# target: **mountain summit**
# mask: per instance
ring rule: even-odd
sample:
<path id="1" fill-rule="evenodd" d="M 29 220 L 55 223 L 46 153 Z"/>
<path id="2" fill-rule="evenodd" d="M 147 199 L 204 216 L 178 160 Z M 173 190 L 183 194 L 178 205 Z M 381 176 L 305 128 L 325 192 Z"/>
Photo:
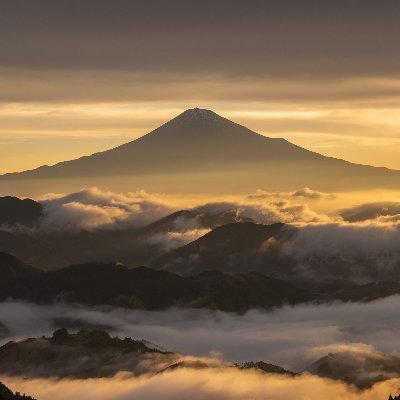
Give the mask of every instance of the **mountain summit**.
<path id="1" fill-rule="evenodd" d="M 273 190 L 285 190 L 305 186 L 328 190 L 386 187 L 398 187 L 400 180 L 400 172 L 386 169 L 353 164 L 345 161 L 323 156 L 295 145 L 281 138 L 270 138 L 259 134 L 241 125 L 222 117 L 210 110 L 195 108 L 186 111 L 149 133 L 135 140 L 110 150 L 73 160 L 59 163 L 53 166 L 44 166 L 30 171 L 0 176 L 1 189 L 6 190 L 11 184 L 15 189 L 23 179 L 28 185 L 32 183 L 42 191 L 55 191 L 54 186 L 47 186 L 48 181 L 58 185 L 68 184 L 68 188 L 98 185 L 112 189 L 125 190 L 131 189 L 133 184 L 137 187 L 166 192 L 211 192 L 228 193 L 249 192 L 261 187 Z"/>
<path id="2" fill-rule="evenodd" d="M 231 125 L 235 124 L 231 121 L 218 115 L 218 114 L 210 110 L 197 108 L 193 108 L 185 111 L 167 123 L 181 125 L 190 124 L 188 125 L 207 126 L 212 126 L 216 125 L 220 126 L 227 125 Z"/>

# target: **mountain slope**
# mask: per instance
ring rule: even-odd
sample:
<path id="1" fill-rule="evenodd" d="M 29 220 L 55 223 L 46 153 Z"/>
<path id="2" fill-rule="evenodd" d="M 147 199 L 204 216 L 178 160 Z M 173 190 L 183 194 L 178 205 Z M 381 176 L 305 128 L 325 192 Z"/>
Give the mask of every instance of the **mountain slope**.
<path id="1" fill-rule="evenodd" d="M 65 184 L 69 188 L 97 184 L 112 189 L 126 190 L 128 183 L 143 187 L 149 190 L 207 192 L 248 192 L 266 185 L 271 189 L 283 190 L 307 186 L 326 190 L 361 187 L 392 187 L 400 183 L 400 172 L 386 169 L 353 164 L 345 161 L 323 156 L 290 143 L 283 139 L 265 137 L 220 116 L 209 110 L 193 109 L 184 112 L 175 118 L 146 135 L 113 149 L 70 161 L 62 162 L 52 166 L 43 166 L 34 170 L 0 176 L 1 191 L 22 189 L 18 182 L 28 182 L 36 181 L 37 187 L 31 190 L 53 189 Z"/>
<path id="2" fill-rule="evenodd" d="M 67 265 L 69 264 L 67 260 L 60 253 L 59 249 L 55 248 L 50 244 L 43 240 L 35 237 L 26 233 L 14 233 L 0 230 L 0 251 L 6 253 L 14 255 L 24 262 L 40 269 L 49 269 Z"/>
<path id="3" fill-rule="evenodd" d="M 49 231 L 38 229 L 25 230 L 17 229 L 13 231 L 0 229 L 0 251 L 15 255 L 23 261 L 41 269 L 51 269 L 64 267 L 73 264 L 81 264 L 94 261 L 103 262 L 119 262 L 132 267 L 148 264 L 154 259 L 175 247 L 179 247 L 189 240 L 183 235 L 179 235 L 191 230 L 211 229 L 227 223 L 237 222 L 238 218 L 236 211 L 224 211 L 210 212 L 206 210 L 194 209 L 178 211 L 141 228 L 123 227 L 115 230 L 107 229 L 91 231 L 84 230 L 76 232 L 62 231 Z M 178 233 L 178 239 L 172 240 L 174 233 Z M 240 216 L 241 221 L 250 220 Z"/>
<path id="4" fill-rule="evenodd" d="M 400 358 L 368 349 L 362 349 L 343 351 L 328 354 L 315 362 L 307 369 L 307 372 L 324 377 L 336 380 L 341 380 L 355 385 L 359 388 L 367 388 L 378 382 L 393 378 L 398 378 L 400 375 Z"/>
<path id="5" fill-rule="evenodd" d="M 297 232 L 296 228 L 280 223 L 269 225 L 256 224 L 251 222 L 243 222 L 223 225 L 194 241 L 184 246 L 171 251 L 155 259 L 150 265 L 155 268 L 171 271 L 183 275 L 188 275 L 209 270 L 246 272 L 257 270 L 265 273 L 270 276 L 274 275 L 286 261 L 280 251 L 281 245 L 292 237 Z"/>
<path id="6" fill-rule="evenodd" d="M 298 161 L 310 159 L 321 161 L 324 157 L 294 145 L 283 139 L 273 139 L 262 136 L 240 125 L 223 118 L 209 110 L 192 109 L 185 112 L 151 132 L 133 141 L 107 151 L 97 153 L 87 157 L 83 157 L 76 160 L 59 163 L 51 167 L 44 166 L 34 170 L 16 174 L 18 176 L 28 176 L 45 178 L 54 177 L 78 177 L 84 174 L 89 176 L 106 175 L 126 175 L 156 172 L 180 172 L 183 165 L 193 171 L 209 166 L 215 168 L 216 164 L 220 166 L 233 165 L 244 162 L 255 163 L 266 158 L 277 160 L 285 156 Z"/>
<path id="7" fill-rule="evenodd" d="M 40 271 L 29 265 L 22 262 L 17 258 L 13 256 L 6 253 L 0 252 L 0 282 L 18 279 L 30 276 L 39 273 Z"/>
<path id="8" fill-rule="evenodd" d="M 29 199 L 20 199 L 16 197 L 8 196 L 0 197 L 0 226 L 4 226 L 11 227 L 16 225 L 20 225 L 31 226 L 38 222 L 43 214 L 43 206 L 39 203 L 33 200 Z"/>

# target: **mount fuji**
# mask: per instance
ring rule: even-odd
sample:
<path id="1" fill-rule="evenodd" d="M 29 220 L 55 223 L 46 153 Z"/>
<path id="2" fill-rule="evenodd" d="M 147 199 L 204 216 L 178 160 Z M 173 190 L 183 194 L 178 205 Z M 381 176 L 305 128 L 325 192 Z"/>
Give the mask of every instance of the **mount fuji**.
<path id="1" fill-rule="evenodd" d="M 11 173 L 0 176 L 0 192 L 15 191 L 24 187 L 33 187 L 42 192 L 47 189 L 54 191 L 55 187 L 66 186 L 70 189 L 96 185 L 110 189 L 124 190 L 139 186 L 148 190 L 168 192 L 215 193 L 242 193 L 254 191 L 258 188 L 267 188 L 273 190 L 289 190 L 306 186 L 322 190 L 341 190 L 375 188 L 396 188 L 400 183 L 400 171 L 355 164 L 342 160 L 324 156 L 300 147 L 280 138 L 270 138 L 256 133 L 209 110 L 194 108 L 186 111 L 144 136 L 115 148 L 77 159 L 18 173 Z"/>

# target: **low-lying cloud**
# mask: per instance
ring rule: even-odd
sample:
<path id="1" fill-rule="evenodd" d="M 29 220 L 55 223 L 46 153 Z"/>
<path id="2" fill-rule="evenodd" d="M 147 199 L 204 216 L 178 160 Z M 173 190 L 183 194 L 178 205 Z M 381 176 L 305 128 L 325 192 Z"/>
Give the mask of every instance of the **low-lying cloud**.
<path id="1" fill-rule="evenodd" d="M 352 386 L 322 378 L 309 375 L 295 377 L 271 375 L 255 371 L 239 371 L 233 368 L 221 368 L 209 370 L 179 369 L 155 375 L 136 378 L 127 374 L 121 374 L 111 378 L 78 380 L 36 379 L 27 379 L 5 376 L 0 377 L 3 382 L 14 390 L 28 393 L 42 400 L 69 400 L 76 397 L 82 400 L 130 400 L 134 399 L 147 400 L 169 400 L 183 399 L 202 400 L 206 399 L 219 400 L 241 400 L 245 399 L 272 400 L 292 399 L 301 400 L 315 399 L 334 400 L 385 400 L 389 393 L 398 393 L 400 385 L 400 380 L 395 379 L 376 384 L 370 390 L 358 391 Z"/>
<path id="2" fill-rule="evenodd" d="M 211 216 L 216 216 L 222 213 L 230 213 L 234 214 L 236 223 L 250 220 L 257 223 L 266 224 L 270 224 L 278 222 L 290 223 L 297 222 L 301 223 L 318 222 L 325 222 L 332 221 L 331 217 L 318 213 L 310 209 L 307 204 L 299 203 L 292 203 L 285 199 L 281 199 L 273 201 L 245 202 L 241 203 L 237 202 L 218 202 L 210 203 L 197 207 L 196 210 L 203 212 Z"/>
<path id="3" fill-rule="evenodd" d="M 153 235 L 148 238 L 148 243 L 153 244 L 159 245 L 166 252 L 187 244 L 195 240 L 208 233 L 210 229 L 205 228 L 203 229 L 192 229 L 188 230 L 171 232 L 159 233 Z"/>
<path id="4" fill-rule="evenodd" d="M 295 259 L 296 265 L 296 274 L 308 279 L 323 278 L 327 279 L 332 278 L 352 279 L 360 283 L 374 281 L 400 281 L 400 225 L 390 222 L 384 223 L 376 221 L 370 224 L 354 223 L 341 223 L 313 224 L 302 226 L 292 240 L 285 243 L 282 250 L 287 255 Z"/>
<path id="5" fill-rule="evenodd" d="M 44 208 L 44 216 L 38 228 L 39 232 L 70 232 L 123 229 L 130 228 L 141 228 L 170 214 L 179 209 L 160 195 L 149 194 L 143 191 L 131 192 L 124 194 L 102 191 L 97 188 L 91 188 L 64 195 L 47 194 L 40 201 Z M 192 207 L 193 216 L 178 216 L 173 220 L 172 232 L 185 233 L 185 237 L 197 237 L 196 230 L 210 229 L 228 222 L 236 222 L 251 221 L 257 223 L 269 224 L 277 222 L 295 223 L 325 222 L 332 221 L 332 218 L 314 211 L 304 202 L 292 201 L 298 198 L 318 198 L 326 194 L 305 188 L 291 194 L 288 199 L 287 193 L 276 193 L 267 198 L 264 194 L 257 194 L 242 202 L 212 202 Z M 170 238 L 163 238 L 166 242 L 171 242 Z M 184 238 L 182 242 L 186 243 L 188 239 Z"/>
<path id="6" fill-rule="evenodd" d="M 102 328 L 121 337 L 129 336 L 135 339 L 144 339 L 161 346 L 167 350 L 202 357 L 217 357 L 226 362 L 240 362 L 252 360 L 261 360 L 282 366 L 296 372 L 303 370 L 319 358 L 331 352 L 374 351 L 400 356 L 398 349 L 398 337 L 400 333 L 400 323 L 398 318 L 399 296 L 395 296 L 366 304 L 358 303 L 322 305 L 301 305 L 293 307 L 287 306 L 271 312 L 252 310 L 242 315 L 216 311 L 185 309 L 173 309 L 166 311 L 131 310 L 108 307 L 89 307 L 61 304 L 44 306 L 20 302 L 8 302 L 0 303 L 0 320 L 6 328 L 2 330 L 1 345 L 8 341 L 53 334 L 54 329 L 65 326 L 72 330 L 84 327 L 93 327 Z"/>
<path id="7" fill-rule="evenodd" d="M 333 278 L 348 279 L 362 282 L 400 280 L 400 225 L 399 202 L 372 203 L 356 206 L 335 216 L 323 214 L 312 209 L 313 201 L 332 199 L 334 195 L 304 188 L 292 192 L 272 193 L 260 190 L 242 200 L 211 202 L 194 206 L 183 213 L 170 214 L 180 209 L 167 201 L 163 195 L 154 195 L 142 191 L 123 194 L 102 191 L 96 187 L 65 195 L 47 195 L 40 201 L 44 207 L 44 215 L 38 227 L 27 229 L 28 233 L 35 235 L 59 233 L 77 233 L 81 231 L 95 232 L 100 231 L 129 230 L 130 237 L 120 241 L 116 251 L 111 249 L 103 259 L 131 263 L 144 247 L 151 247 L 158 255 L 191 242 L 217 227 L 228 223 L 249 221 L 264 224 L 282 222 L 294 225 L 300 229 L 280 249 L 280 254 L 290 258 L 289 274 L 298 278 L 319 280 Z M 92 259 L 101 259 L 101 253 L 94 249 Z M 248 260 L 247 266 L 255 265 L 254 260 Z M 21 232 L 22 227 L 15 227 L 15 233 Z M 146 263 L 148 259 L 141 257 L 140 261 Z M 134 238 L 131 234 L 134 230 L 138 233 Z M 162 219 L 171 215 L 166 221 Z"/>
<path id="8" fill-rule="evenodd" d="M 73 231 L 86 230 L 91 231 L 99 229 L 118 229 L 130 227 L 141 227 L 153 222 L 171 213 L 174 209 L 170 206 L 158 196 L 149 194 L 143 191 L 121 194 L 110 192 L 104 192 L 96 188 L 90 188 L 63 196 L 54 196 L 40 201 L 44 207 L 44 218 L 40 229 L 47 231 Z"/>
<path id="9" fill-rule="evenodd" d="M 210 357 L 214 358 L 212 370 L 175 369 L 165 373 L 135 377 L 124 372 L 112 378 L 79 380 L 63 379 L 28 379 L 21 377 L 1 376 L 0 380 L 13 389 L 31 394 L 41 400 L 71 398 L 104 400 L 139 399 L 174 399 L 179 398 L 206 399 L 279 399 L 286 398 L 307 399 L 311 398 L 385 400 L 390 392 L 399 393 L 400 383 L 396 370 L 390 371 L 393 356 L 399 356 L 397 348 L 400 325 L 397 318 L 400 296 L 365 304 L 304 305 L 284 308 L 270 312 L 253 310 L 241 316 L 229 313 L 186 309 L 173 309 L 166 311 L 125 310 L 107 307 L 85 307 L 60 304 L 49 306 L 42 306 L 18 302 L 0 303 L 0 319 L 9 332 L 3 331 L 3 342 L 50 334 L 58 326 L 69 326 L 75 329 L 93 327 L 102 328 L 121 337 L 128 336 L 138 339 L 144 338 L 169 350 L 199 357 Z M 265 374 L 254 370 L 240 371 L 232 367 L 233 362 L 262 360 L 283 366 L 288 369 L 298 372 L 310 369 L 314 362 L 332 352 L 340 363 L 332 364 L 339 375 L 343 366 L 352 365 L 358 376 L 368 383 L 370 379 L 387 379 L 362 391 L 342 382 L 305 374 L 294 377 Z M 388 370 L 384 373 L 379 373 L 380 363 Z"/>
<path id="10" fill-rule="evenodd" d="M 254 193 L 248 196 L 249 199 L 258 200 L 275 198 L 280 197 L 280 198 L 284 197 L 289 198 L 299 198 L 311 200 L 319 200 L 323 199 L 328 200 L 332 200 L 336 198 L 336 194 L 332 193 L 327 193 L 315 190 L 308 187 L 303 188 L 299 189 L 292 192 L 270 192 L 260 189 L 259 189 Z"/>
<path id="11" fill-rule="evenodd" d="M 400 202 L 384 201 L 386 202 L 377 202 L 361 204 L 341 211 L 341 215 L 346 221 L 353 222 L 358 222 L 370 220 L 376 220 L 384 222 L 391 222 L 389 221 L 397 222 L 400 218 Z"/>

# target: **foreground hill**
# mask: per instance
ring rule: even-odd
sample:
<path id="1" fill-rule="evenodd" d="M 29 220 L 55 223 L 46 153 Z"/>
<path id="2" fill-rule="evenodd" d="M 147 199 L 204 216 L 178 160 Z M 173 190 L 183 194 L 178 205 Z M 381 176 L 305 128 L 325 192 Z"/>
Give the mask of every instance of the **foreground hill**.
<path id="1" fill-rule="evenodd" d="M 192 109 L 186 111 L 153 131 L 133 141 L 116 148 L 74 160 L 62 162 L 52 166 L 45 166 L 29 171 L 4 175 L 0 177 L 1 191 L 15 193 L 21 191 L 35 193 L 64 190 L 96 185 L 110 189 L 125 190 L 133 177 L 136 186 L 155 191 L 171 192 L 224 193 L 238 193 L 251 192 L 267 183 L 270 190 L 293 189 L 300 186 L 310 186 L 316 189 L 330 190 L 383 187 L 397 187 L 400 182 L 400 172 L 386 169 L 354 164 L 341 160 L 323 156 L 295 145 L 283 139 L 271 138 L 260 135 L 245 127 L 228 120 L 209 110 Z"/>
<path id="2" fill-rule="evenodd" d="M 55 331 L 51 337 L 32 338 L 15 342 L 10 342 L 0 347 L 0 373 L 15 376 L 33 377 L 84 378 L 111 377 L 122 371 L 132 373 L 136 376 L 161 373 L 177 369 L 236 368 L 240 370 L 251 369 L 270 374 L 295 375 L 281 367 L 261 361 L 235 364 L 228 364 L 217 360 L 203 359 L 158 349 L 155 345 L 145 341 L 128 338 L 121 339 L 117 337 L 111 337 L 105 330 L 82 330 L 76 333 L 69 333 L 66 329 L 62 328 Z M 5 399 L 14 400 L 13 396 Z"/>
<path id="3" fill-rule="evenodd" d="M 252 361 L 233 364 L 207 358 L 208 359 L 166 351 L 146 341 L 127 338 L 111 337 L 105 330 L 83 330 L 70 334 L 64 327 L 55 331 L 51 337 L 32 338 L 15 342 L 9 342 L 0 347 L 0 373 L 11 376 L 22 376 L 30 378 L 44 378 L 49 377 L 66 378 L 82 378 L 111 377 L 122 371 L 131 372 L 136 376 L 162 373 L 178 369 L 209 369 L 213 368 L 224 369 L 253 370 L 261 373 L 294 376 L 302 373 L 294 373 L 277 365 L 267 363 L 263 361 Z M 375 351 L 358 349 L 328 354 L 316 361 L 304 372 L 352 384 L 361 389 L 369 388 L 376 383 L 400 376 L 400 358 Z M 11 394 L 0 385 L 0 393 Z M 4 397 L 8 400 L 14 400 L 14 397 Z"/>
<path id="4" fill-rule="evenodd" d="M 45 377 L 50 376 L 84 378 L 113 376 L 120 371 L 130 371 L 137 375 L 152 372 L 158 372 L 160 368 L 165 367 L 178 360 L 179 356 L 175 354 L 158 350 L 147 345 L 142 342 L 128 338 L 122 339 L 110 337 L 105 331 L 81 331 L 76 334 L 70 334 L 64 329 L 59 329 L 49 338 L 28 339 L 20 342 L 10 342 L 0 348 L 0 373 L 11 375 L 22 375 L 26 377 Z"/>

